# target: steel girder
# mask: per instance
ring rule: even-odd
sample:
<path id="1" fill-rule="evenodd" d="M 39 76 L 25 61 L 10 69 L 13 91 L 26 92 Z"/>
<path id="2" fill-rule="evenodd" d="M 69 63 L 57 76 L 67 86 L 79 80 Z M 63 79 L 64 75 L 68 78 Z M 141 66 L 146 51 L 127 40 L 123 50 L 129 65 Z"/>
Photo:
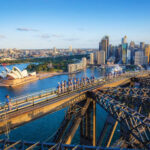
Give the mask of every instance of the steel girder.
<path id="1" fill-rule="evenodd" d="M 96 102 L 110 114 L 113 115 L 111 116 L 120 122 L 120 123 L 128 133 L 129 135 L 132 134 L 133 136 L 133 143 L 137 142 L 137 139 L 141 144 L 142 142 L 143 147 L 150 148 L 150 119 L 140 114 L 134 110 L 117 101 L 109 95 L 99 91 L 97 93 L 89 92 L 88 95 L 89 96 L 96 100 Z"/>
<path id="2" fill-rule="evenodd" d="M 136 109 L 136 110 L 144 115 L 148 116 L 150 113 L 150 109 L 149 111 L 150 105 L 150 89 L 144 88 L 125 88 L 119 87 L 117 88 L 108 88 L 104 90 L 100 90 L 105 94 L 109 94 L 108 95 L 116 100 L 122 102 L 120 103 L 125 103 L 128 107 Z"/>
<path id="3" fill-rule="evenodd" d="M 4 149 L 8 147 L 8 148 L 12 149 L 10 148 L 17 150 L 28 150 L 32 149 L 49 150 L 120 150 L 120 148 L 109 148 L 94 146 L 78 145 L 70 145 L 59 143 L 47 143 L 37 142 L 21 141 L 15 141 L 3 139 L 1 140 L 0 141 L 0 149 Z M 7 147 L 6 146 L 7 144 Z"/>
<path id="4" fill-rule="evenodd" d="M 134 96 L 138 97 L 137 96 L 141 97 L 145 97 L 146 98 L 150 97 L 150 89 L 148 88 L 129 88 L 131 87 L 124 88 L 120 87 L 117 87 L 113 88 L 109 88 L 105 90 L 102 90 L 108 92 L 112 94 L 116 94 L 120 95 L 120 94 L 132 96 L 134 97 Z"/>
<path id="5" fill-rule="evenodd" d="M 137 77 L 139 78 L 134 78 L 133 81 L 136 82 L 140 83 L 140 86 L 145 87 L 150 87 L 150 77 Z"/>

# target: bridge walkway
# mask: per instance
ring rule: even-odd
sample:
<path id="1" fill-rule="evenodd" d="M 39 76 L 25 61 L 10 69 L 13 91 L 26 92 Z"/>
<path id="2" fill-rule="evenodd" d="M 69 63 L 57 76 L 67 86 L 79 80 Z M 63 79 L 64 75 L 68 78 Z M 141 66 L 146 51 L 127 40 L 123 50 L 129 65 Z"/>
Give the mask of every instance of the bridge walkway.
<path id="1" fill-rule="evenodd" d="M 70 105 L 71 104 L 76 103 L 85 99 L 86 95 L 85 93 L 88 91 L 94 91 L 96 89 L 100 89 L 108 87 L 116 87 L 116 86 L 125 84 L 130 82 L 130 78 L 136 75 L 134 74 L 129 74 L 125 75 L 122 75 L 122 76 L 111 79 L 108 79 L 103 81 L 97 82 L 93 85 L 89 85 L 88 87 L 84 87 L 80 89 L 67 93 L 55 96 L 53 91 L 53 98 L 49 97 L 49 95 L 41 98 L 38 94 L 38 98 L 33 97 L 33 99 L 29 100 L 33 102 L 28 104 L 27 105 L 23 103 L 18 105 L 19 104 L 14 105 L 14 109 L 4 112 L 4 108 L 2 108 L 3 112 L 0 113 L 0 134 L 6 131 L 6 122 L 9 126 L 11 130 L 12 129 L 26 123 L 43 116 L 47 114 L 61 109 Z M 5 119 L 5 114 L 7 115 L 7 119 Z"/>
<path id="2" fill-rule="evenodd" d="M 105 87 L 106 86 L 108 85 L 106 84 L 110 84 L 117 81 L 124 79 L 124 80 L 129 78 L 126 77 L 126 79 L 123 75 L 123 77 L 115 78 L 112 80 L 106 80 L 98 82 L 98 80 L 95 84 L 89 85 L 86 87 L 82 87 L 73 91 L 67 92 L 63 94 L 58 95 L 56 90 L 51 89 L 49 93 L 49 90 L 48 93 L 42 94 L 38 94 L 43 92 L 41 91 L 31 95 L 27 96 L 18 97 L 18 99 L 12 99 L 13 103 L 12 101 L 12 110 L 6 112 L 12 112 L 16 110 L 24 108 L 30 106 L 52 99 L 54 99 L 54 98 L 69 94 L 71 93 L 82 92 L 96 88 L 100 87 L 101 86 Z M 3 105 L 1 105 L 0 111 L 0 115 L 3 115 L 7 109 L 7 106 Z M 32 96 L 33 95 L 35 96 Z"/>

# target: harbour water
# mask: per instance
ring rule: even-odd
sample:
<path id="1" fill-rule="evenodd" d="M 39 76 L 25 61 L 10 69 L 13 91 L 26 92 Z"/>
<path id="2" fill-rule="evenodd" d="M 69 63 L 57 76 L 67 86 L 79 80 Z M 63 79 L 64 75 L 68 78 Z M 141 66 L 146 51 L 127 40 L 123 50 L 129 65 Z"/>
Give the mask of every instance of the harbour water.
<path id="1" fill-rule="evenodd" d="M 50 143 L 52 135 L 55 133 L 64 117 L 65 113 L 68 109 L 66 108 L 52 114 L 49 114 L 43 117 L 31 122 L 24 125 L 13 130 L 9 133 L 9 138 L 14 140 L 18 140 L 23 139 L 21 140 L 36 141 L 47 141 L 47 139 Z M 14 97 L 22 95 L 30 94 L 34 92 L 40 91 L 46 89 L 52 88 L 56 88 L 57 84 L 63 80 L 67 80 L 69 78 L 73 76 L 79 77 L 80 78 L 86 76 L 91 77 L 89 76 L 94 75 L 96 77 L 101 77 L 103 76 L 105 72 L 101 71 L 96 68 L 88 68 L 85 70 L 80 72 L 75 75 L 70 75 L 72 76 L 67 75 L 63 75 L 53 76 L 53 77 L 40 80 L 38 80 L 34 82 L 19 86 L 15 87 L 7 87 L 9 88 L 4 87 L 0 87 L 0 100 L 1 102 L 5 101 L 5 95 L 7 94 L 11 96 L 9 97 Z M 100 133 L 103 127 L 105 120 L 107 116 L 107 112 L 101 108 L 98 104 L 97 106 L 97 120 L 96 124 L 97 134 L 97 138 Z M 72 142 L 74 144 L 79 144 L 79 130 L 78 130 Z M 117 130 L 114 136 L 113 141 L 119 137 L 119 130 Z M 24 64 L 19 64 L 17 65 L 21 65 L 17 67 L 24 69 L 27 66 Z M 1 137 L 6 137 L 6 135 L 5 134 L 0 136 Z"/>

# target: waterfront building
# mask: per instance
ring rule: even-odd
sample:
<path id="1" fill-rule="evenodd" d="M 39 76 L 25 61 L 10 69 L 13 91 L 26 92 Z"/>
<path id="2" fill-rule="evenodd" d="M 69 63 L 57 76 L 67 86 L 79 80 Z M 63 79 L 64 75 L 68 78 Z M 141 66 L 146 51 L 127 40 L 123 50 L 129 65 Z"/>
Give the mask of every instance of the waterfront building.
<path id="1" fill-rule="evenodd" d="M 115 61 L 115 57 L 110 57 L 107 61 L 107 65 L 114 65 Z"/>
<path id="2" fill-rule="evenodd" d="M 93 65 L 94 63 L 94 53 L 90 53 L 90 64 Z"/>
<path id="3" fill-rule="evenodd" d="M 144 51 L 140 50 L 138 51 L 136 51 L 135 54 L 135 60 L 134 64 L 137 65 L 146 65 L 148 61 L 148 57 L 144 55 Z"/>
<path id="4" fill-rule="evenodd" d="M 82 59 L 83 67 L 86 68 L 87 62 L 87 61 L 86 57 L 83 57 Z"/>
<path id="5" fill-rule="evenodd" d="M 68 72 L 70 73 L 74 73 L 83 69 L 84 69 L 83 63 L 81 62 L 82 63 L 70 64 L 68 66 Z"/>
<path id="6" fill-rule="evenodd" d="M 97 57 L 97 64 L 100 65 L 100 51 L 97 51 L 96 55 Z"/>
<path id="7" fill-rule="evenodd" d="M 148 65 L 150 62 L 150 45 L 147 45 L 145 49 L 145 56 L 147 56 L 148 60 Z"/>
<path id="8" fill-rule="evenodd" d="M 9 80 L 20 79 L 30 76 L 35 76 L 36 74 L 36 72 L 30 73 L 26 72 L 28 71 L 26 70 L 21 71 L 18 67 L 13 67 L 12 70 L 11 70 L 6 67 L 5 66 L 5 71 L 2 71 L 0 74 L 0 78 Z"/>
<path id="9" fill-rule="evenodd" d="M 87 62 L 87 61 L 86 57 L 83 57 L 81 62 L 79 63 L 72 64 L 68 64 L 68 71 L 69 73 L 73 73 L 81 70 L 86 68 Z"/>
<path id="10" fill-rule="evenodd" d="M 70 73 L 75 72 L 75 64 L 69 64 L 68 67 L 68 72 Z"/>
<path id="11" fill-rule="evenodd" d="M 97 53 L 97 63 L 98 65 L 102 65 L 105 64 L 105 51 L 103 50 L 99 51 Z"/>

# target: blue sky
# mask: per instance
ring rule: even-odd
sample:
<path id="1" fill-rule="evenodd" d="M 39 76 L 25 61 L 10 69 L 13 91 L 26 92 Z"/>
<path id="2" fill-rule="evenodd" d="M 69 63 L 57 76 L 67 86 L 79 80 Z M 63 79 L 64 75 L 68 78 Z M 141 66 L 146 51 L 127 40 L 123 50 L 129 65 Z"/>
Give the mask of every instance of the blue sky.
<path id="1" fill-rule="evenodd" d="M 127 35 L 129 43 L 133 39 L 137 44 L 141 41 L 145 41 L 146 43 L 150 43 L 150 0 L 0 0 L 0 48 L 52 48 L 56 45 L 56 48 L 68 48 L 71 44 L 73 48 L 98 48 L 98 43 L 104 35 L 109 35 L 110 39 L 110 43 L 115 45 L 120 43 L 123 36 Z"/>

